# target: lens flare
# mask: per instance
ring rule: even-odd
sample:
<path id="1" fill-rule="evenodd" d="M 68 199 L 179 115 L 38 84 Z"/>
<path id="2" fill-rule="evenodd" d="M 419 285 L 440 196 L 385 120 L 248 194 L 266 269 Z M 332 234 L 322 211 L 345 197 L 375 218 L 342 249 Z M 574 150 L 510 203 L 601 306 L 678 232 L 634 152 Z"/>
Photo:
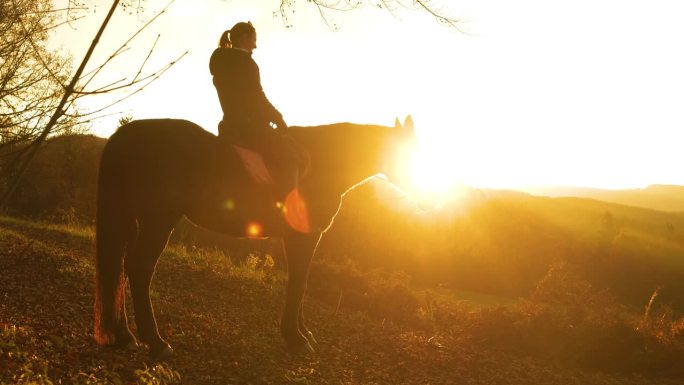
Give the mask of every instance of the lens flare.
<path id="1" fill-rule="evenodd" d="M 311 232 L 311 228 L 306 203 L 300 194 L 298 189 L 293 189 L 287 196 L 281 208 L 286 221 L 290 227 L 299 232 L 303 233 L 307 233 Z"/>
<path id="2" fill-rule="evenodd" d="M 255 238 L 260 237 L 263 233 L 263 229 L 262 225 L 257 222 L 249 222 L 246 227 L 245 232 L 247 237 L 250 238 Z"/>

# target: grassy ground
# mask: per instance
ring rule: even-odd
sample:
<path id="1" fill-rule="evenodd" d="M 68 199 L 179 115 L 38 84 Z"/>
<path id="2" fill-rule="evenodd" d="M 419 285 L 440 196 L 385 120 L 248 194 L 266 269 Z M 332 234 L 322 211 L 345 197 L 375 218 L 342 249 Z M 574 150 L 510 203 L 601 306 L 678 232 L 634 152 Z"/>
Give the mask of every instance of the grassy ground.
<path id="1" fill-rule="evenodd" d="M 278 326 L 284 291 L 284 276 L 258 260 L 235 264 L 221 252 L 189 251 L 181 247 L 169 247 L 161 258 L 153 285 L 153 298 L 161 331 L 176 349 L 176 355 L 166 363 L 150 363 L 144 350 L 117 351 L 97 346 L 92 340 L 93 265 L 94 249 L 93 232 L 0 217 L 0 384 L 7 384 L 290 384 L 680 384 L 684 379 L 677 371 L 619 370 L 591 370 L 584 366 L 558 359 L 562 355 L 551 355 L 528 348 L 515 349 L 516 343 L 505 344 L 499 340 L 520 341 L 510 334 L 521 330 L 534 331 L 536 327 L 517 324 L 529 319 L 521 311 L 504 308 L 472 307 L 456 299 L 451 317 L 436 319 L 435 314 L 419 317 L 418 321 L 390 320 L 375 313 L 339 305 L 342 298 L 330 301 L 320 296 L 308 296 L 305 305 L 310 325 L 319 342 L 316 354 L 292 357 L 285 353 Z M 592 349 L 573 350 L 588 353 Z"/>

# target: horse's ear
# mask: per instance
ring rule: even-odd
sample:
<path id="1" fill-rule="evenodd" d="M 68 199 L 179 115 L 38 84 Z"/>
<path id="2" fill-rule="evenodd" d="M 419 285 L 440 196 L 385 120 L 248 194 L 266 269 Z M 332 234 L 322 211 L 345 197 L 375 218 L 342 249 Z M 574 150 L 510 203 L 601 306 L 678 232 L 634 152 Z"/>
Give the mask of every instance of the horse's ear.
<path id="1" fill-rule="evenodd" d="M 395 121 L 394 126 L 396 129 L 403 129 L 403 127 L 400 122 L 398 118 L 399 117 L 395 117 Z"/>
<path id="2" fill-rule="evenodd" d="M 411 115 L 410 114 L 406 116 L 403 127 L 404 130 L 412 132 L 414 131 L 414 122 Z"/>

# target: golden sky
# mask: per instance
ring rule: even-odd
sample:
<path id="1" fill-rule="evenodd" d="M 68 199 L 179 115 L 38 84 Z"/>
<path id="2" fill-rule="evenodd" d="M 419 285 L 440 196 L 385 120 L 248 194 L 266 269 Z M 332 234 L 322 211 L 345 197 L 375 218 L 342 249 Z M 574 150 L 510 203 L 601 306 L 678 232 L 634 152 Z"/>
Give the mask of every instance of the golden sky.
<path id="1" fill-rule="evenodd" d="M 657 183 L 684 184 L 684 152 L 679 149 L 680 134 L 684 129 L 684 53 L 682 49 L 684 4 L 675 0 L 578 0 L 570 2 L 535 0 L 492 0 L 436 1 L 461 20 L 463 33 L 441 26 L 421 12 L 400 12 L 394 15 L 372 7 L 333 16 L 342 29 L 332 33 L 307 2 L 299 2 L 288 29 L 273 15 L 281 1 L 225 0 L 178 0 L 122 57 L 117 59 L 100 83 L 134 75 L 159 32 L 161 38 L 147 68 L 153 70 L 189 49 L 189 55 L 150 87 L 109 111 L 124 111 L 136 118 L 169 117 L 190 119 L 213 132 L 222 115 L 208 71 L 208 60 L 221 32 L 238 21 L 251 20 L 258 30 L 258 48 L 253 55 L 260 67 L 264 89 L 290 125 L 310 125 L 344 121 L 392 125 L 395 117 L 413 114 L 419 136 L 428 150 L 422 154 L 425 165 L 448 164 L 437 171 L 453 180 L 474 186 L 515 188 L 520 186 L 567 185 L 612 188 L 635 188 Z M 69 50 L 79 61 L 109 6 L 107 1 L 91 0 L 91 14 L 72 28 L 60 28 L 52 43 Z M 118 11 L 98 50 L 99 58 L 106 56 L 167 2 L 146 0 L 147 10 L 140 16 Z M 93 132 L 106 137 L 115 130 L 117 116 L 95 122 Z M 92 97 L 84 107 L 91 108 L 107 103 Z"/>

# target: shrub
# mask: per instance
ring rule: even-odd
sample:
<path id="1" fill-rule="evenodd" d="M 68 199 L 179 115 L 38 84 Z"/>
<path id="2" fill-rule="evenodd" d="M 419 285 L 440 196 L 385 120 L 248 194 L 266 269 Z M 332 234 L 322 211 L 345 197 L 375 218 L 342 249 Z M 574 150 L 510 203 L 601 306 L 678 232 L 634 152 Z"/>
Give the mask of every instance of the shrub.
<path id="1" fill-rule="evenodd" d="M 377 269 L 362 272 L 349 258 L 341 262 L 329 261 L 316 261 L 312 264 L 309 282 L 309 293 L 331 304 L 345 307 L 356 310 L 361 310 L 378 317 L 395 321 L 414 322 L 418 321 L 419 301 L 409 287 L 409 275 L 400 272 Z"/>
<path id="2" fill-rule="evenodd" d="M 559 263 L 552 266 L 546 276 L 542 279 L 529 299 L 516 306 L 505 309 L 489 310 L 481 313 L 475 328 L 482 338 L 508 349 L 551 358 L 560 362 L 587 368 L 623 372 L 634 372 L 668 374 L 681 374 L 680 362 L 684 357 L 684 347 L 681 343 L 681 332 L 684 328 L 684 320 L 675 320 L 670 309 L 662 308 L 655 314 L 640 317 L 618 302 L 616 298 L 607 292 L 593 288 L 578 272 L 576 268 L 566 263 Z"/>

